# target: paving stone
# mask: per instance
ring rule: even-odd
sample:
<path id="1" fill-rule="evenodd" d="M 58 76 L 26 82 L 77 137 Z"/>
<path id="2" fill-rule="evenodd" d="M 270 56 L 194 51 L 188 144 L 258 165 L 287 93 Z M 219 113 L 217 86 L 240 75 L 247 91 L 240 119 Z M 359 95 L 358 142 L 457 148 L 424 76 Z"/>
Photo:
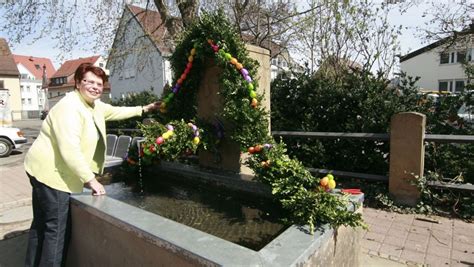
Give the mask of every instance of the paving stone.
<path id="1" fill-rule="evenodd" d="M 407 240 L 415 241 L 421 244 L 427 244 L 429 240 L 429 233 L 427 232 L 423 234 L 417 233 L 409 233 L 407 237 Z"/>
<path id="2" fill-rule="evenodd" d="M 386 235 L 377 233 L 369 232 L 365 235 L 365 237 L 364 238 L 371 241 L 375 241 L 381 243 L 382 243 L 385 237 L 385 236 Z"/>
<path id="3" fill-rule="evenodd" d="M 6 210 L 0 213 L 0 224 L 8 224 L 21 222 L 29 220 L 33 218 L 32 206 L 22 206 L 24 207 L 19 207 Z"/>
<path id="4" fill-rule="evenodd" d="M 417 241 L 409 240 L 407 240 L 404 245 L 404 250 L 409 250 L 418 252 L 425 253 L 427 248 L 427 244 L 425 243 L 421 243 Z"/>
<path id="5" fill-rule="evenodd" d="M 401 254 L 401 258 L 407 261 L 410 261 L 415 263 L 422 264 L 424 263 L 425 254 L 420 252 L 409 250 L 403 250 Z"/>
<path id="6" fill-rule="evenodd" d="M 469 252 L 465 251 L 452 250 L 452 259 L 469 262 L 474 263 L 474 254 Z"/>
<path id="7" fill-rule="evenodd" d="M 460 242 L 468 244 L 474 244 L 474 237 L 468 236 L 464 234 L 458 234 L 453 236 L 453 242 Z"/>
<path id="8" fill-rule="evenodd" d="M 429 233 L 430 229 L 426 227 L 412 225 L 411 227 L 410 225 L 410 233 L 415 233 L 424 234 Z"/>
<path id="9" fill-rule="evenodd" d="M 397 229 L 402 230 L 408 232 L 409 232 L 410 228 L 410 225 L 406 223 L 400 222 L 395 222 L 395 221 L 390 225 L 390 229 Z"/>
<path id="10" fill-rule="evenodd" d="M 361 247 L 362 247 L 370 251 L 373 251 L 378 252 L 381 246 L 381 243 L 375 241 L 363 239 L 361 241 Z"/>
<path id="11" fill-rule="evenodd" d="M 461 252 L 466 252 L 474 254 L 474 244 L 465 243 L 456 241 L 454 241 L 452 246 L 454 250 L 463 251 Z"/>
<path id="12" fill-rule="evenodd" d="M 389 230 L 389 228 L 387 227 L 385 227 L 379 224 L 380 225 L 375 225 L 371 227 L 370 226 L 369 232 L 382 234 L 386 234 Z"/>
<path id="13" fill-rule="evenodd" d="M 401 246 L 396 246 L 388 244 L 382 244 L 379 250 L 379 254 L 380 253 L 386 254 L 390 256 L 400 257 L 402 250 L 403 250 Z"/>
<path id="14" fill-rule="evenodd" d="M 416 226 L 430 229 L 434 223 L 432 222 L 425 221 L 422 219 L 432 220 L 431 218 L 423 217 L 415 217 L 412 223 L 413 226 Z"/>
<path id="15" fill-rule="evenodd" d="M 387 235 L 384 240 L 383 242 L 384 244 L 388 244 L 390 245 L 403 247 L 403 246 L 405 242 L 406 238 L 401 237 L 397 236 L 395 236 Z"/>
<path id="16" fill-rule="evenodd" d="M 408 231 L 401 229 L 394 228 L 390 228 L 388 232 L 387 233 L 388 236 L 393 236 L 398 237 L 405 240 L 408 235 Z"/>
<path id="17" fill-rule="evenodd" d="M 429 244 L 427 248 L 427 254 L 430 256 L 434 256 L 448 258 L 448 259 L 450 258 L 451 250 L 450 248 L 443 246 L 438 246 L 433 244 Z"/>
<path id="18" fill-rule="evenodd" d="M 393 223 L 398 223 L 406 225 L 411 225 L 413 221 L 414 217 L 412 216 L 409 216 L 405 217 L 394 217 L 393 219 Z"/>
<path id="19" fill-rule="evenodd" d="M 451 261 L 448 256 L 447 258 L 433 255 L 427 255 L 425 260 L 425 264 L 431 267 L 441 267 L 450 266 L 450 263 Z"/>

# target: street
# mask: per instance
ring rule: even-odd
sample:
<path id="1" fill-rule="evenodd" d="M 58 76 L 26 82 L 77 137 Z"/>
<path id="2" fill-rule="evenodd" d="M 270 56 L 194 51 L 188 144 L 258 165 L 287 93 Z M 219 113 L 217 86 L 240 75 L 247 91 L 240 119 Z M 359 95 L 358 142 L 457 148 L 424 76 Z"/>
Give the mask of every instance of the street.
<path id="1" fill-rule="evenodd" d="M 13 127 L 19 128 L 23 132 L 25 136 L 28 140 L 28 143 L 23 145 L 20 149 L 13 151 L 10 157 L 0 158 L 0 166 L 4 166 L 8 167 L 11 166 L 15 166 L 22 163 L 27 152 L 38 135 L 43 121 L 38 119 L 30 120 L 13 121 Z"/>

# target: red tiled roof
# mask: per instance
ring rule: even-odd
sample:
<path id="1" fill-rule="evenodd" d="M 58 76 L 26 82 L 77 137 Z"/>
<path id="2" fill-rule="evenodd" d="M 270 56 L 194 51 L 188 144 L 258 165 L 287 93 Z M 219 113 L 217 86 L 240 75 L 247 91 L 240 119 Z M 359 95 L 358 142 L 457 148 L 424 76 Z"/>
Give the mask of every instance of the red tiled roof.
<path id="1" fill-rule="evenodd" d="M 64 84 L 58 85 L 50 85 L 48 86 L 49 90 L 54 90 L 67 89 L 75 88 L 75 82 L 71 81 L 68 82 Z M 104 84 L 103 91 L 110 91 L 110 84 L 109 82 L 105 82 Z"/>
<path id="2" fill-rule="evenodd" d="M 130 5 L 126 5 L 132 14 L 136 16 L 136 18 L 142 27 L 145 33 L 149 34 L 150 39 L 154 42 L 161 53 L 166 55 L 171 54 L 173 48 L 171 44 L 167 44 L 166 40 L 170 40 L 167 29 L 163 23 L 159 12 L 151 10 L 144 9 L 136 6 Z"/>
<path id="3" fill-rule="evenodd" d="M 0 38 L 0 75 L 17 75 L 19 76 L 20 74 L 16 65 L 14 59 L 7 42 L 4 38 Z"/>
<path id="4" fill-rule="evenodd" d="M 56 71 L 50 59 L 48 58 L 43 58 L 30 56 L 18 55 L 13 55 L 16 64 L 22 64 L 29 72 L 33 74 L 36 79 L 41 80 L 43 77 L 43 66 L 47 67 L 46 68 L 46 77 L 49 79 Z"/>
<path id="5" fill-rule="evenodd" d="M 98 60 L 100 56 L 91 56 L 93 57 L 82 58 L 71 60 L 65 61 L 61 66 L 51 78 L 62 77 L 66 77 L 73 74 L 81 63 L 94 63 Z"/>
<path id="6" fill-rule="evenodd" d="M 285 48 L 280 45 L 277 43 L 268 39 L 264 40 L 259 43 L 256 42 L 256 37 L 252 35 L 248 34 L 242 34 L 241 36 L 243 41 L 251 44 L 254 45 L 260 46 L 269 50 L 271 54 L 271 58 L 272 58 L 282 53 Z"/>

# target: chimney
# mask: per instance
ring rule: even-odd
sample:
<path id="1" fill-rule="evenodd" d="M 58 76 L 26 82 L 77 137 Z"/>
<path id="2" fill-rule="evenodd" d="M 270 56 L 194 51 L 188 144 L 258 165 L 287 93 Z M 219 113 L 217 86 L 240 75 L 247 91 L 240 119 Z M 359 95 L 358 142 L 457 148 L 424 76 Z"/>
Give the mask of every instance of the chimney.
<path id="1" fill-rule="evenodd" d="M 47 83 L 46 65 L 44 63 L 43 67 L 42 82 L 42 87 L 45 88 L 48 86 Z"/>

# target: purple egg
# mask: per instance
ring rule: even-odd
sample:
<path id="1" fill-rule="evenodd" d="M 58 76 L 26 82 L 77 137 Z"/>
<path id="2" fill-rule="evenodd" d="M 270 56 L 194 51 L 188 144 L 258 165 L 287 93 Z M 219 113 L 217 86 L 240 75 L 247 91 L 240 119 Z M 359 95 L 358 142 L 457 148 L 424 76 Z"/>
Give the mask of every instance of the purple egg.
<path id="1" fill-rule="evenodd" d="M 247 76 L 249 73 L 247 72 L 249 71 L 244 68 L 243 67 L 240 71 L 243 76 Z"/>
<path id="2" fill-rule="evenodd" d="M 199 132 L 200 131 L 195 131 L 194 134 L 197 138 L 200 134 L 199 133 Z"/>
<path id="3" fill-rule="evenodd" d="M 173 131 L 174 129 L 175 128 L 171 125 L 167 125 L 166 127 L 169 131 Z"/>
<path id="4" fill-rule="evenodd" d="M 269 149 L 273 146 L 270 144 L 264 144 L 264 148 Z"/>
<path id="5" fill-rule="evenodd" d="M 197 131 L 197 127 L 193 124 L 192 126 L 192 130 L 195 131 Z"/>
<path id="6" fill-rule="evenodd" d="M 243 78 L 248 82 L 252 82 L 252 78 L 248 75 L 247 75 Z"/>
<path id="7" fill-rule="evenodd" d="M 172 91 L 175 95 L 177 93 L 179 89 L 177 87 L 173 87 Z"/>
<path id="8" fill-rule="evenodd" d="M 175 87 L 176 89 L 180 89 L 181 85 L 180 84 L 176 84 Z"/>

